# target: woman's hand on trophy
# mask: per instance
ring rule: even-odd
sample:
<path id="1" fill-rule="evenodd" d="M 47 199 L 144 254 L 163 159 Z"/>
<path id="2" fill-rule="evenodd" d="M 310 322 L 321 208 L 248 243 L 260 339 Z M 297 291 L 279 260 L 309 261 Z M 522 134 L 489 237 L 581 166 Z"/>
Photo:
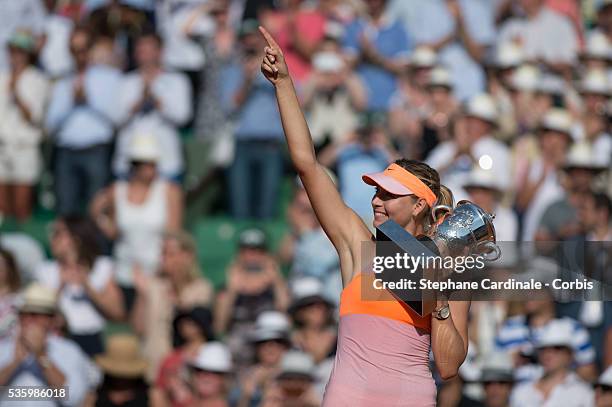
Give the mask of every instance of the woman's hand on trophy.
<path id="1" fill-rule="evenodd" d="M 272 84 L 277 85 L 282 81 L 289 78 L 288 68 L 285 61 L 283 53 L 280 47 L 271 35 L 264 27 L 260 26 L 259 29 L 267 43 L 267 45 L 264 50 L 265 54 L 261 64 L 261 71 L 264 75 Z"/>

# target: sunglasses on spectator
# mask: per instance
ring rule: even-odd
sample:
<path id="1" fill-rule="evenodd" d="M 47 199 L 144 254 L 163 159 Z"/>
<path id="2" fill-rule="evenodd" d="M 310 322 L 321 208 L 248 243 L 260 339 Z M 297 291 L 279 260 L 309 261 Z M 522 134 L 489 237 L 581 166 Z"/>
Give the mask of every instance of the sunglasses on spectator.
<path id="1" fill-rule="evenodd" d="M 568 348 L 567 346 L 559 345 L 555 345 L 553 346 L 545 346 L 540 348 L 540 350 L 543 350 L 550 349 L 558 351 L 567 350 Z"/>
<path id="2" fill-rule="evenodd" d="M 213 371 L 205 369 L 200 368 L 195 366 L 190 366 L 192 372 L 197 373 L 205 373 L 219 375 L 224 375 L 225 373 L 223 372 Z"/>
<path id="3" fill-rule="evenodd" d="M 601 390 L 601 391 L 606 393 L 608 392 L 612 392 L 612 385 L 599 384 L 595 384 L 594 386 L 595 390 Z"/>

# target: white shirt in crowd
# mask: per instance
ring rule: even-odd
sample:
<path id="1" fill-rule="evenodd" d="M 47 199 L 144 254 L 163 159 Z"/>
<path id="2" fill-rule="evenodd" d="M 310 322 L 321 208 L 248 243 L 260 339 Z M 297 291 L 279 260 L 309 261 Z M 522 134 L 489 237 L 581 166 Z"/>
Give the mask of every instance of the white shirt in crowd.
<path id="1" fill-rule="evenodd" d="M 117 143 L 113 166 L 113 171 L 118 175 L 126 175 L 129 170 L 129 160 L 127 154 L 133 136 L 143 133 L 147 133 L 156 137 L 161 151 L 163 151 L 159 164 L 160 173 L 167 177 L 175 177 L 181 173 L 184 167 L 180 137 L 176 128 L 186 123 L 192 117 L 191 88 L 186 77 L 180 73 L 163 72 L 152 82 L 150 90 L 153 96 L 161 102 L 161 109 L 145 113 L 139 113 L 126 123 L 125 127 L 120 132 Z M 142 99 L 144 84 L 142 77 L 139 73 L 135 72 L 126 76 L 122 83 L 120 98 L 120 109 L 123 115 L 121 122 L 128 120 L 131 109 Z"/>
<path id="2" fill-rule="evenodd" d="M 524 215 L 523 224 L 522 236 L 521 240 L 529 242 L 533 241 L 542 216 L 547 208 L 553 203 L 561 199 L 565 193 L 562 187 L 559 183 L 556 171 L 551 171 L 540 186 L 533 196 Z M 534 183 L 539 180 L 544 170 L 543 163 L 541 159 L 532 163 L 528 178 L 530 183 Z M 527 245 L 523 247 L 527 250 Z"/>
<path id="3" fill-rule="evenodd" d="M 66 320 L 70 334 L 85 335 L 100 333 L 105 327 L 107 321 L 86 295 L 84 287 L 79 285 L 68 284 L 58 293 L 59 307 Z M 114 273 L 114 267 L 112 259 L 105 257 L 97 257 L 88 277 L 89 284 L 95 291 L 102 292 L 107 286 L 113 277 Z M 59 264 L 55 261 L 47 261 L 39 267 L 36 273 L 36 279 L 42 284 L 53 290 L 59 290 L 61 285 L 61 272 Z"/>
<path id="4" fill-rule="evenodd" d="M 426 160 L 429 165 L 435 169 L 439 170 L 446 167 L 448 169 L 442 175 L 442 183 L 448 186 L 454 193 L 456 189 L 462 191 L 462 187 L 466 182 L 472 168 L 471 161 L 466 163 L 466 165 L 461 165 L 460 160 L 455 164 L 450 167 L 447 167 L 454 161 L 457 150 L 457 144 L 453 141 L 448 141 L 440 144 L 430 153 Z M 471 147 L 471 153 L 478 163 L 484 155 L 488 155 L 490 159 L 491 168 L 488 170 L 493 172 L 501 189 L 507 189 L 510 184 L 510 156 L 509 151 L 506 145 L 490 136 L 486 136 L 477 140 Z M 464 191 L 461 195 L 465 195 Z"/>
<path id="5" fill-rule="evenodd" d="M 73 28 L 73 24 L 71 20 L 63 16 L 56 14 L 49 14 L 45 22 L 44 33 L 46 37 L 44 45 L 40 53 L 39 60 L 42 67 L 49 76 L 53 78 L 58 78 L 72 71 L 73 67 L 73 59 L 70 50 L 70 39 Z"/>
<path id="6" fill-rule="evenodd" d="M 162 237 L 167 221 L 167 182 L 157 179 L 151 187 L 146 201 L 139 206 L 129 202 L 127 195 L 127 182 L 120 182 L 115 185 L 115 202 L 116 220 L 120 236 L 114 247 L 114 253 L 117 269 L 116 276 L 118 284 L 129 287 L 133 285 L 133 273 L 135 267 L 139 267 L 144 273 L 151 275 L 157 271 L 162 241 Z"/>
<path id="7" fill-rule="evenodd" d="M 498 35 L 498 44 L 505 44 L 511 42 L 518 42 L 522 46 L 526 59 L 542 59 L 551 63 L 572 63 L 576 58 L 579 47 L 579 41 L 574 28 L 568 18 L 544 6 L 533 19 L 519 18 L 514 18 L 503 25 Z"/>
<path id="8" fill-rule="evenodd" d="M 569 372 L 564 382 L 554 387 L 546 400 L 535 386 L 536 382 L 526 383 L 517 386 L 512 392 L 510 402 L 510 407 L 556 407 L 560 406 L 569 407 L 590 407 L 594 405 L 594 396 L 592 387 L 583 381 L 574 373 Z"/>

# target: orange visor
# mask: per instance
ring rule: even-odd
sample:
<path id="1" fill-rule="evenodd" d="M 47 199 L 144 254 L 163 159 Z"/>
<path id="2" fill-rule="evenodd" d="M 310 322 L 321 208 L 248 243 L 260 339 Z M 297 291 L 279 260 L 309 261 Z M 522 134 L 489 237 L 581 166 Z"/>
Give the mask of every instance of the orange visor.
<path id="1" fill-rule="evenodd" d="M 368 174 L 362 175 L 362 180 L 369 185 L 377 186 L 394 195 L 399 195 L 403 196 L 413 194 L 420 198 L 425 199 L 429 206 L 433 207 L 436 201 L 436 196 L 427 185 L 426 185 L 416 176 L 397 164 L 392 163 L 382 172 Z"/>

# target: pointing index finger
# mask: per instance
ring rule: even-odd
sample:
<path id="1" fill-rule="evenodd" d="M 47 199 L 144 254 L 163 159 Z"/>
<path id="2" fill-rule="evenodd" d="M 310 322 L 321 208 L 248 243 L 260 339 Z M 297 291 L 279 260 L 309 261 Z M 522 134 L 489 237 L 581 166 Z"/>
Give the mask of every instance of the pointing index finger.
<path id="1" fill-rule="evenodd" d="M 265 39 L 269 46 L 273 48 L 280 49 L 279 45 L 278 45 L 274 39 L 270 34 L 263 26 L 259 26 L 259 30 Z"/>

